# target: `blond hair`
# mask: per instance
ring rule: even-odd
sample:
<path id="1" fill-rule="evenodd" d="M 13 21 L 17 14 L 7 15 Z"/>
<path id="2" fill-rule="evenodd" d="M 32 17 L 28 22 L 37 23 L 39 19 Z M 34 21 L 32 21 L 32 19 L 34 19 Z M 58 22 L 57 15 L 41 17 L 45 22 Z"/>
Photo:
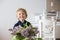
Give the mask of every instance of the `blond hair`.
<path id="1" fill-rule="evenodd" d="M 21 9 L 25 14 L 27 19 L 27 11 L 26 10 L 22 8 L 18 8 L 16 12 L 20 11 Z"/>

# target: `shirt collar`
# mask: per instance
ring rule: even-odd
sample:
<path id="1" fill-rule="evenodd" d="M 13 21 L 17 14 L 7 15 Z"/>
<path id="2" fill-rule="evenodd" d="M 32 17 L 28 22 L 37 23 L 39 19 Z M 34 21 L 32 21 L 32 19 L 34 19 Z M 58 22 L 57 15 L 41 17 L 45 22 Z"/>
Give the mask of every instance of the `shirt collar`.
<path id="1" fill-rule="evenodd" d="M 26 22 L 26 21 L 25 19 L 23 23 L 19 20 L 18 23 L 20 24 L 25 24 Z"/>

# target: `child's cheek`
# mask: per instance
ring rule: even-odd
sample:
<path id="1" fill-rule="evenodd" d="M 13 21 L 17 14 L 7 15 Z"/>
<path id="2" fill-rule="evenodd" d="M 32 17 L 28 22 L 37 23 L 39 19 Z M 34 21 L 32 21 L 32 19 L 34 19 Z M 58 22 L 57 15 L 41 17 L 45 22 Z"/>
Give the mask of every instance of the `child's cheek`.
<path id="1" fill-rule="evenodd" d="M 24 18 L 24 16 L 21 17 Z"/>
<path id="2" fill-rule="evenodd" d="M 21 18 L 21 16 L 18 17 Z"/>
<path id="3" fill-rule="evenodd" d="M 19 16 L 19 18 L 24 18 L 24 16 Z"/>

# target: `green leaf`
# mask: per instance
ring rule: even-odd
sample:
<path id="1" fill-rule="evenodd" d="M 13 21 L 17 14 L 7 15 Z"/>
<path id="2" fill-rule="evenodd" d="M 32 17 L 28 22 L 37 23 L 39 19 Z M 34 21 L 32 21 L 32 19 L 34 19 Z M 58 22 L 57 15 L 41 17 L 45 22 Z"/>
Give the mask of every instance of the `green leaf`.
<path id="1" fill-rule="evenodd" d="M 16 39 L 17 38 L 18 40 L 22 40 L 26 38 L 22 36 L 21 33 L 17 33 Z"/>

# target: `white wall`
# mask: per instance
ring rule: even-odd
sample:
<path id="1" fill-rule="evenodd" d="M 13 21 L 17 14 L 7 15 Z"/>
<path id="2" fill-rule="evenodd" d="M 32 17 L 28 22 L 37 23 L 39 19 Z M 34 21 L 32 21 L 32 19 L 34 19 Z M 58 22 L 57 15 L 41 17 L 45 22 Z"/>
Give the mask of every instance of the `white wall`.
<path id="1" fill-rule="evenodd" d="M 55 29 L 56 34 L 56 38 L 60 38 L 60 25 L 58 26 L 56 26 L 56 31 Z"/>
<path id="2" fill-rule="evenodd" d="M 26 9 L 28 13 L 28 18 L 26 19 L 32 23 L 33 22 L 34 14 L 35 13 L 42 13 L 44 9 L 45 11 L 46 7 L 46 1 L 44 0 L 0 0 L 0 40 L 10 40 L 10 32 L 7 30 L 12 27 L 13 27 L 13 25 L 17 22 L 16 15 L 16 9 L 21 7 Z"/>

